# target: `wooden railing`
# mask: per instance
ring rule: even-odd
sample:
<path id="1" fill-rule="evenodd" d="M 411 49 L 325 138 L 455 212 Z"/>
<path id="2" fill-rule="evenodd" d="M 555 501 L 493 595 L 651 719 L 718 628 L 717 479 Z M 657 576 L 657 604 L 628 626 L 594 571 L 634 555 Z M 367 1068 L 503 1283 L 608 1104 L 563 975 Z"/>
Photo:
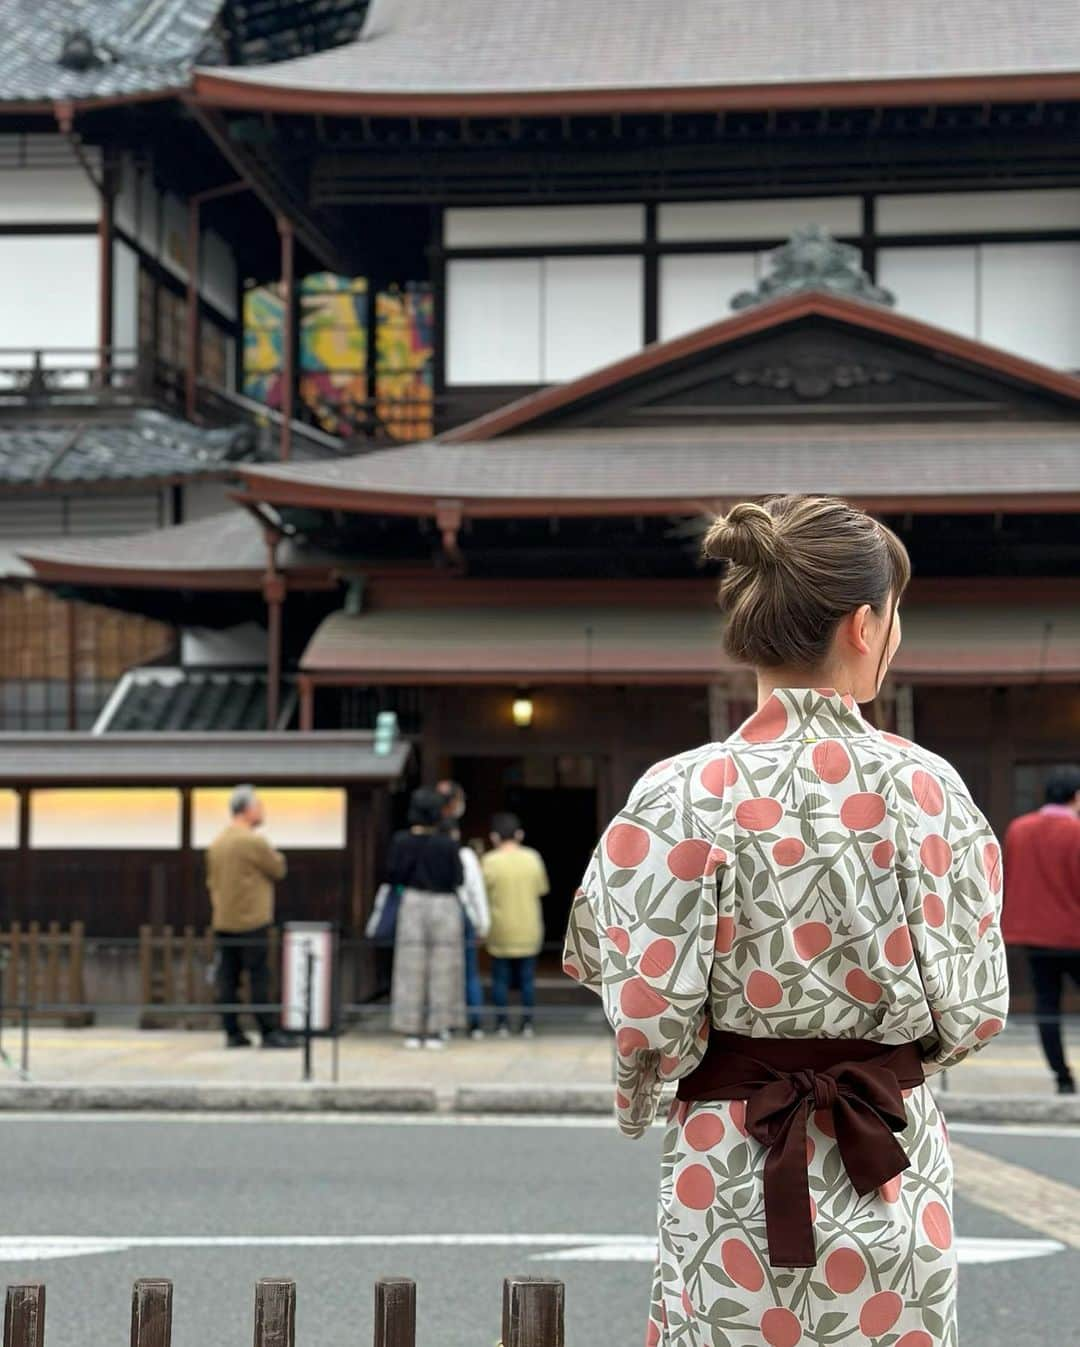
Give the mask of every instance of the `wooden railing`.
<path id="1" fill-rule="evenodd" d="M 15 406 L 27 408 L 94 405 L 131 405 L 150 401 L 154 392 L 157 364 L 136 348 L 116 347 L 0 348 L 0 406 Z"/>
<path id="2" fill-rule="evenodd" d="M 205 1028 L 216 1022 L 217 980 L 211 976 L 215 961 L 215 942 L 213 930 L 207 926 L 201 933 L 188 924 L 179 933 L 169 924 L 157 930 L 147 924 L 139 928 L 140 1028 Z M 275 1003 L 279 997 L 280 957 L 280 931 L 275 927 L 270 930 L 267 940 L 270 998 Z M 241 975 L 240 1000 L 245 1004 L 251 1004 L 250 981 L 246 969 Z M 154 1007 L 203 1007 L 207 1010 L 187 1010 L 181 1015 L 154 1012 Z"/>
<path id="3" fill-rule="evenodd" d="M 564 1288 L 561 1282 L 532 1279 L 509 1279 L 504 1283 L 501 1347 L 564 1347 Z M 381 1279 L 375 1286 L 374 1347 L 416 1347 L 416 1286 L 410 1279 Z M 254 1347 L 295 1347 L 296 1283 L 290 1280 L 264 1279 L 255 1284 Z M 172 1335 L 173 1283 L 163 1279 L 139 1279 L 132 1292 L 130 1347 L 169 1347 Z M 43 1347 L 45 1326 L 45 1286 L 39 1283 L 8 1286 L 5 1306 L 3 1347 Z M 215 1341 L 205 1347 L 220 1347 Z"/>
<path id="4" fill-rule="evenodd" d="M 152 351 L 135 347 L 0 348 L 0 409 L 43 410 L 156 405 L 182 417 L 187 414 L 188 385 L 184 368 L 161 359 Z M 316 454 L 342 452 L 348 440 L 393 443 L 425 438 L 434 432 L 438 409 L 432 396 L 393 396 L 386 391 L 333 408 L 340 422 L 339 434 L 329 434 L 318 426 L 316 412 L 299 401 L 292 421 L 293 433 L 304 438 Z M 266 433 L 271 451 L 283 418 L 279 410 L 199 377 L 196 388 L 195 417 L 212 425 L 245 422 Z M 335 370 L 318 371 L 333 376 Z"/>
<path id="5" fill-rule="evenodd" d="M 24 1013 L 36 1020 L 53 1019 L 71 1027 L 85 1026 L 93 1022 L 93 1014 L 85 1008 L 84 963 L 85 936 L 83 922 L 74 922 L 66 932 L 53 920 L 43 932 L 40 922 L 32 922 L 25 928 L 14 922 L 7 931 L 0 929 L 0 1003 L 7 1008 L 9 1016 Z"/>

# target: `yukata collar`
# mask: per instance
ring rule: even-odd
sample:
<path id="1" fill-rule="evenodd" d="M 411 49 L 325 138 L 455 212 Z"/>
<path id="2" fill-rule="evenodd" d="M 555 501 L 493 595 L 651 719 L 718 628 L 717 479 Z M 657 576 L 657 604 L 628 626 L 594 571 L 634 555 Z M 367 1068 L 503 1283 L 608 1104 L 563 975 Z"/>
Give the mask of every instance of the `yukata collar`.
<path id="1" fill-rule="evenodd" d="M 735 737 L 752 745 L 782 740 L 813 742 L 824 739 L 863 737 L 873 732 L 852 696 L 824 688 L 783 688 L 775 690 L 769 698 L 737 731 Z"/>

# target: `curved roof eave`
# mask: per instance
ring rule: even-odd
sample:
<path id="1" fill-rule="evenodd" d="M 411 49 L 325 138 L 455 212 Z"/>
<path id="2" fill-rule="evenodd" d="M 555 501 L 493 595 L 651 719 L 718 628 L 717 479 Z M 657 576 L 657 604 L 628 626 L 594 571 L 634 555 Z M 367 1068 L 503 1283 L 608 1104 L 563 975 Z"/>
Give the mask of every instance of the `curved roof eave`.
<path id="1" fill-rule="evenodd" d="M 901 106 L 940 101 L 1015 101 L 1080 98 L 1080 72 L 1066 71 L 790 81 L 716 85 L 597 87 L 534 89 L 440 91 L 330 88 L 237 77 L 208 70 L 197 70 L 192 83 L 191 99 L 208 107 L 318 115 L 469 117 L 527 115 L 708 112 L 727 110 L 747 111 L 815 107 Z"/>
<path id="2" fill-rule="evenodd" d="M 22 100 L 5 100 L 0 96 L 0 115 L 18 116 L 39 115 L 56 116 L 59 120 L 61 114 L 76 115 L 120 106 L 181 98 L 191 91 L 191 83 L 128 93 L 119 93 L 95 97 Z"/>

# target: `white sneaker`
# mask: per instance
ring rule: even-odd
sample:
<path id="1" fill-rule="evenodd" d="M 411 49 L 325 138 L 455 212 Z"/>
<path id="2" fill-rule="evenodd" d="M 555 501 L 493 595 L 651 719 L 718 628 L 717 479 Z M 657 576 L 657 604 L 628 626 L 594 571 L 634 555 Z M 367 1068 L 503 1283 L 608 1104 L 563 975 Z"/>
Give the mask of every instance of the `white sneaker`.
<path id="1" fill-rule="evenodd" d="M 470 1040 L 476 1042 L 483 1041 L 485 1038 L 485 1032 L 480 1028 L 475 1028 L 470 1031 L 469 1036 Z"/>
<path id="2" fill-rule="evenodd" d="M 534 1027 L 530 1024 L 524 1024 L 521 1029 L 521 1037 L 524 1039 L 533 1039 L 535 1035 Z"/>
<path id="3" fill-rule="evenodd" d="M 422 1040 L 417 1036 L 409 1036 L 404 1039 L 403 1045 L 405 1049 L 412 1050 L 419 1050 L 423 1045 Z"/>
<path id="4" fill-rule="evenodd" d="M 425 1040 L 424 1047 L 428 1050 L 437 1051 L 441 1051 L 445 1049 L 447 1045 L 447 1041 L 441 1037 L 429 1038 Z"/>
<path id="5" fill-rule="evenodd" d="M 500 1025 L 496 1031 L 496 1036 L 501 1039 L 508 1039 L 511 1037 L 509 1027 L 505 1025 Z"/>

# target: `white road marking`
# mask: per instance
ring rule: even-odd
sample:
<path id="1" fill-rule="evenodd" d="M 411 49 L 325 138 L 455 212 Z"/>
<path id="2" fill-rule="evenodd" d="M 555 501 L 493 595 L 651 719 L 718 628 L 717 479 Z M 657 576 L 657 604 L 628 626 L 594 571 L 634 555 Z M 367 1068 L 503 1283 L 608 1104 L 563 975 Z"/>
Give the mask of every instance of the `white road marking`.
<path id="1" fill-rule="evenodd" d="M 0 1236 L 0 1262 L 16 1263 L 82 1257 L 149 1249 L 349 1248 L 525 1248 L 553 1250 L 532 1255 L 532 1261 L 598 1261 L 651 1263 L 656 1257 L 656 1237 L 633 1235 L 569 1235 L 565 1233 L 465 1233 L 457 1234 L 347 1235 L 58 1236 Z M 956 1244 L 960 1264 L 977 1264 L 1040 1257 L 1064 1251 L 1064 1245 L 1053 1240 L 958 1237 Z"/>
<path id="2" fill-rule="evenodd" d="M 1044 1236 L 1052 1236 L 1075 1249 L 1080 1249 L 1080 1189 L 983 1151 L 953 1142 L 952 1151 L 955 1164 L 955 1192 L 974 1204 L 997 1213 Z"/>
<path id="3" fill-rule="evenodd" d="M 946 1113 L 946 1121 L 951 1134 L 994 1135 L 1040 1138 L 1054 1138 L 1080 1141 L 1080 1123 L 1071 1125 L 1067 1124 L 1054 1125 L 1042 1124 L 965 1123 L 949 1121 Z"/>
<path id="4" fill-rule="evenodd" d="M 982 1264 L 1034 1258 L 1062 1252 L 1066 1246 L 1053 1240 L 988 1238 L 959 1236 L 956 1240 L 958 1260 L 961 1264 Z M 656 1241 L 642 1240 L 638 1245 L 585 1243 L 553 1252 L 533 1255 L 533 1261 L 627 1261 L 652 1263 L 656 1256 Z"/>

